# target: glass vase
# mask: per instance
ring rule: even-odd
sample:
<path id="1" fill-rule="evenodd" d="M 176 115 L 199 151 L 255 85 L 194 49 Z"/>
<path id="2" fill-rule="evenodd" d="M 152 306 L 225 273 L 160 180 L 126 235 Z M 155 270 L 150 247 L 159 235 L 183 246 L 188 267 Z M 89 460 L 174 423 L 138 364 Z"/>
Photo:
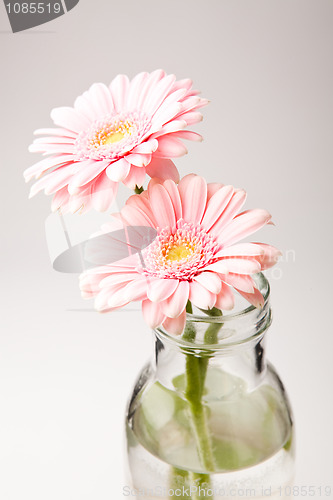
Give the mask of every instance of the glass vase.
<path id="1" fill-rule="evenodd" d="M 217 500 L 229 498 L 282 498 L 287 486 L 292 483 L 294 468 L 294 451 L 293 424 L 290 406 L 284 387 L 277 373 L 265 356 L 265 334 L 271 323 L 271 311 L 269 301 L 269 285 L 265 277 L 261 274 L 256 276 L 257 284 L 265 299 L 264 306 L 260 309 L 249 306 L 225 315 L 217 310 L 188 314 L 185 331 L 181 337 L 172 336 L 159 327 L 154 333 L 154 358 L 140 374 L 130 399 L 126 420 L 127 452 L 127 478 L 123 493 L 145 500 L 176 498 L 199 499 L 208 497 Z"/>

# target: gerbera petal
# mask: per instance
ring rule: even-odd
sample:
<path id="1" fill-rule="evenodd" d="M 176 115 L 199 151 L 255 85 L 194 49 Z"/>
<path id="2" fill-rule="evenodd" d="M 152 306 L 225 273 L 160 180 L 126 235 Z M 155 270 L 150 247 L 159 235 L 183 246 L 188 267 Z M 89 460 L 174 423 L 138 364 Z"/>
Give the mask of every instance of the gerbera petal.
<path id="1" fill-rule="evenodd" d="M 180 112 L 177 116 L 178 119 L 180 117 L 184 114 L 192 110 L 196 110 L 199 108 L 202 101 L 201 97 L 195 96 L 186 96 L 182 101 L 182 108 Z"/>
<path id="2" fill-rule="evenodd" d="M 171 120 L 173 121 L 169 122 L 162 126 L 160 126 L 158 131 L 154 133 L 149 137 L 153 138 L 158 138 L 163 135 L 170 134 L 181 131 L 187 126 L 187 124 L 185 120 Z"/>
<path id="3" fill-rule="evenodd" d="M 69 180 L 76 171 L 78 167 L 74 164 L 65 167 L 61 167 L 57 170 L 52 172 L 53 173 L 48 174 L 47 184 L 44 190 L 46 195 L 52 194 L 68 185 Z"/>
<path id="4" fill-rule="evenodd" d="M 150 200 L 153 213 L 158 227 L 162 228 L 167 227 L 174 227 L 176 223 L 176 219 L 173 205 L 166 189 L 161 184 L 157 184 L 153 186 L 149 195 Z"/>
<path id="5" fill-rule="evenodd" d="M 167 332 L 173 335 L 181 335 L 181 334 L 184 330 L 186 322 L 186 312 L 184 308 L 184 311 L 176 318 L 166 318 L 164 322 L 163 321 L 163 326 Z"/>
<path id="6" fill-rule="evenodd" d="M 218 273 L 221 274 L 228 274 L 228 268 L 226 263 L 225 260 L 220 260 L 218 261 L 213 263 L 206 266 L 205 269 L 205 270 L 209 271 L 213 271 Z"/>
<path id="7" fill-rule="evenodd" d="M 192 174 L 188 174 L 181 179 L 178 186 L 181 197 L 183 192 L 184 194 L 188 188 L 188 186 L 193 178 L 197 176 L 196 174 L 190 173 Z"/>
<path id="8" fill-rule="evenodd" d="M 131 153 L 146 154 L 150 154 L 156 151 L 156 150 L 158 146 L 158 141 L 155 139 L 151 139 L 140 144 L 133 149 L 132 149 Z"/>
<path id="9" fill-rule="evenodd" d="M 134 300 L 146 300 L 146 277 L 138 277 L 131 281 L 124 286 L 120 284 L 118 289 L 110 294 L 109 293 L 108 304 L 109 307 L 121 307 L 126 304 Z"/>
<path id="10" fill-rule="evenodd" d="M 182 110 L 180 114 L 179 115 L 181 116 L 190 111 L 198 109 L 207 105 L 210 102 L 206 99 L 203 99 L 197 96 L 190 96 L 188 97 L 182 101 Z"/>
<path id="11" fill-rule="evenodd" d="M 147 217 L 151 220 L 152 224 L 156 226 L 156 222 L 154 218 L 152 209 L 148 197 L 145 197 L 146 192 L 144 192 L 139 195 L 133 195 L 127 199 L 126 203 L 126 207 L 128 205 L 134 207 L 140 211 L 142 211 L 145 215 Z"/>
<path id="12" fill-rule="evenodd" d="M 98 114 L 95 109 L 89 91 L 86 91 L 81 95 L 76 98 L 74 102 L 74 109 L 81 115 L 85 116 L 85 118 L 89 120 L 91 124 L 92 122 L 98 118 Z M 104 117 L 105 113 L 103 113 Z"/>
<path id="13" fill-rule="evenodd" d="M 266 210 L 258 209 L 253 209 L 242 213 L 237 216 L 222 230 L 220 234 L 219 239 L 224 244 L 229 246 L 255 232 L 259 229 L 265 225 L 271 220 L 271 216 Z"/>
<path id="14" fill-rule="evenodd" d="M 81 293 L 90 298 L 91 296 L 95 295 L 100 292 L 101 288 L 100 287 L 100 276 L 98 275 L 89 275 L 86 273 L 82 273 L 79 278 L 79 284 L 81 292 Z"/>
<path id="15" fill-rule="evenodd" d="M 218 218 L 223 212 L 225 208 L 229 202 L 233 194 L 234 190 L 233 186 L 224 186 L 216 192 L 210 199 L 207 204 L 206 210 L 204 215 L 202 219 L 202 224 L 207 231 L 213 226 Z"/>
<path id="16" fill-rule="evenodd" d="M 60 167 L 43 177 L 32 186 L 29 195 L 29 199 L 35 195 L 39 192 L 44 189 L 47 194 L 51 194 L 67 185 L 71 176 L 76 170 L 76 165 L 72 163 L 64 167 Z"/>
<path id="17" fill-rule="evenodd" d="M 168 179 L 163 182 L 164 189 L 165 188 L 168 193 L 172 203 L 176 221 L 182 218 L 182 206 L 179 191 L 176 184 L 173 180 L 169 179 Z"/>
<path id="18" fill-rule="evenodd" d="M 244 274 L 254 274 L 260 272 L 261 268 L 260 264 L 257 260 L 246 257 L 241 258 L 226 258 L 219 262 L 223 264 L 227 267 L 229 273 Z"/>
<path id="19" fill-rule="evenodd" d="M 136 186 L 141 187 L 143 184 L 145 179 L 146 173 L 146 169 L 142 167 L 138 167 L 133 165 L 130 165 L 130 170 L 126 178 L 124 180 L 123 178 L 123 183 L 129 188 L 133 190 L 134 190 Z"/>
<path id="20" fill-rule="evenodd" d="M 95 303 L 95 307 L 99 310 L 105 307 L 105 301 L 102 300 L 102 303 L 99 303 L 104 294 L 107 299 L 107 304 L 106 302 L 107 307 L 114 308 L 122 307 L 127 304 L 131 300 L 127 300 L 124 294 L 124 290 L 123 285 L 119 285 L 117 289 L 113 289 L 110 294 L 110 290 L 105 291 L 103 295 L 103 291 L 97 295 Z"/>
<path id="21" fill-rule="evenodd" d="M 129 163 L 134 165 L 138 167 L 143 167 L 147 166 L 150 162 L 152 157 L 151 154 L 130 154 L 126 156 L 126 159 Z"/>
<path id="22" fill-rule="evenodd" d="M 156 133 L 162 126 L 166 124 L 180 114 L 182 109 L 182 104 L 176 101 L 174 102 L 168 102 L 172 99 L 170 95 L 164 102 L 163 104 L 155 114 L 152 120 L 151 129 L 151 133 Z"/>
<path id="23" fill-rule="evenodd" d="M 183 312 L 186 307 L 187 302 L 189 297 L 189 283 L 186 281 L 181 281 L 178 286 L 174 293 L 167 299 L 161 302 L 161 308 L 163 312 L 167 317 L 171 318 L 175 318 L 179 316 Z"/>
<path id="24" fill-rule="evenodd" d="M 159 302 L 168 298 L 172 294 L 174 293 L 178 286 L 179 281 L 176 279 L 161 279 L 158 278 L 154 279 L 149 279 L 148 284 L 147 296 L 151 301 L 155 302 Z"/>
<path id="25" fill-rule="evenodd" d="M 146 112 L 153 115 L 160 106 L 165 99 L 173 85 L 176 79 L 175 75 L 167 75 L 158 82 L 152 92 L 148 96 L 145 102 L 144 108 Z"/>
<path id="26" fill-rule="evenodd" d="M 219 309 L 225 310 L 229 310 L 233 309 L 234 305 L 234 295 L 231 289 L 227 284 L 223 283 L 220 291 L 216 298 L 216 300 L 215 307 Z"/>
<path id="27" fill-rule="evenodd" d="M 190 290 L 189 299 L 193 304 L 202 309 L 210 309 L 214 307 L 216 299 L 216 295 L 197 282 L 193 281 L 190 284 Z"/>
<path id="28" fill-rule="evenodd" d="M 162 70 L 156 70 L 149 74 L 148 74 L 141 88 L 141 91 L 136 104 L 139 109 L 141 109 L 145 110 L 145 104 L 149 96 L 151 89 L 153 89 L 156 84 L 165 76 L 165 72 Z"/>
<path id="29" fill-rule="evenodd" d="M 172 89 L 173 92 L 179 89 L 185 89 L 186 93 L 190 92 L 193 83 L 191 79 L 187 78 L 174 82 Z"/>
<path id="30" fill-rule="evenodd" d="M 30 180 L 34 177 L 38 177 L 50 169 L 58 166 L 67 164 L 72 163 L 72 155 L 66 155 L 59 155 L 47 158 L 42 160 L 30 167 L 24 171 L 24 176 L 27 183 Z"/>
<path id="31" fill-rule="evenodd" d="M 254 306 L 258 308 L 259 307 L 263 307 L 264 303 L 264 299 L 260 291 L 256 288 L 254 288 L 254 292 L 252 293 L 247 293 L 241 290 L 237 289 L 238 292 L 249 302 Z"/>
<path id="32" fill-rule="evenodd" d="M 153 115 L 152 126 L 152 130 L 156 131 L 155 130 L 156 123 L 160 126 L 165 124 L 178 115 L 182 112 L 183 108 L 183 101 L 186 96 L 186 89 L 182 88 L 177 90 L 172 90 L 168 95 L 161 103 Z"/>
<path id="33" fill-rule="evenodd" d="M 195 132 L 182 130 L 182 131 L 177 132 L 173 133 L 173 136 L 178 138 L 181 139 L 191 140 L 197 142 L 202 142 L 203 140 L 203 136 Z"/>
<path id="34" fill-rule="evenodd" d="M 36 152 L 41 152 L 47 154 L 57 153 L 62 154 L 72 154 L 74 153 L 74 149 L 73 144 L 39 144 L 34 142 L 34 143 L 29 146 L 28 150 L 33 153 Z"/>
<path id="35" fill-rule="evenodd" d="M 115 110 L 119 113 L 125 108 L 126 99 L 129 86 L 129 78 L 125 75 L 117 75 L 117 77 L 113 79 L 109 87 L 111 94 Z"/>
<path id="36" fill-rule="evenodd" d="M 261 271 L 269 268 L 276 264 L 279 258 L 282 254 L 278 249 L 273 246 L 267 244 L 261 243 L 256 243 L 255 245 L 261 249 L 262 253 L 262 254 L 255 257 L 258 261 L 261 267 Z"/>
<path id="37" fill-rule="evenodd" d="M 117 307 L 112 308 L 108 306 L 109 295 L 109 291 L 107 290 L 101 290 L 97 296 L 96 295 L 94 306 L 97 311 L 102 313 L 103 312 L 108 312 L 117 309 Z"/>
<path id="38" fill-rule="evenodd" d="M 54 108 L 51 112 L 51 117 L 55 124 L 61 127 L 63 127 L 72 131 L 78 133 L 85 129 L 85 128 L 89 128 L 91 121 L 82 114 L 70 107 L 60 107 Z"/>
<path id="39" fill-rule="evenodd" d="M 129 283 L 129 282 L 134 280 L 137 276 L 137 273 L 134 269 L 130 272 L 115 273 L 110 275 L 109 275 L 102 279 L 99 278 L 98 282 L 100 287 L 106 287 L 110 288 L 112 286 L 123 284 L 122 285 Z"/>
<path id="40" fill-rule="evenodd" d="M 205 179 L 199 176 L 194 176 L 189 178 L 187 183 L 180 184 L 179 187 L 180 196 L 182 201 L 183 213 L 183 219 L 187 222 L 200 223 L 205 210 L 206 205 L 207 193 L 207 185 Z"/>
<path id="41" fill-rule="evenodd" d="M 155 153 L 155 157 L 166 158 L 172 158 L 181 156 L 186 155 L 188 151 L 184 144 L 180 140 L 175 137 L 171 135 L 166 135 L 158 138 L 158 147 Z"/>
<path id="42" fill-rule="evenodd" d="M 155 177 L 163 180 L 170 179 L 176 182 L 180 181 L 179 180 L 179 173 L 176 167 L 172 161 L 168 159 L 161 159 L 152 157 L 154 158 L 152 160 L 146 168 L 146 173 L 151 177 Z"/>
<path id="43" fill-rule="evenodd" d="M 143 226 L 148 226 L 155 227 L 155 219 L 151 218 L 149 214 L 142 210 L 137 207 L 134 207 L 130 205 L 126 205 L 122 210 L 121 214 L 124 221 L 127 225 L 136 226 L 142 225 Z"/>
<path id="44" fill-rule="evenodd" d="M 212 272 L 202 272 L 193 278 L 195 282 L 199 283 L 201 285 L 207 289 L 209 291 L 215 294 L 219 293 L 221 289 L 221 283 L 222 283 L 220 278 L 216 273 Z"/>
<path id="45" fill-rule="evenodd" d="M 254 289 L 254 283 L 253 279 L 249 276 L 248 275 L 244 275 L 229 273 L 228 275 L 224 276 L 223 277 L 223 281 L 224 281 L 235 288 L 235 289 L 240 290 L 247 293 L 253 293 Z"/>
<path id="46" fill-rule="evenodd" d="M 106 172 L 102 172 L 91 187 L 91 198 L 92 206 L 98 211 L 102 212 L 108 210 L 112 204 L 116 195 L 118 186 L 117 183 L 111 181 L 105 173 Z"/>
<path id="47" fill-rule="evenodd" d="M 142 72 L 138 74 L 131 80 L 130 85 L 128 90 L 126 108 L 131 111 L 137 109 L 138 105 L 138 101 L 143 88 L 144 84 L 148 77 L 148 72 Z"/>
<path id="48" fill-rule="evenodd" d="M 136 270 L 137 266 L 139 262 L 138 255 L 134 254 L 121 260 L 108 265 L 104 265 L 93 268 L 86 271 L 86 274 L 96 274 L 100 276 L 100 280 L 103 279 L 103 275 L 109 275 L 117 273 L 128 273 Z"/>
<path id="49" fill-rule="evenodd" d="M 35 144 L 41 145 L 56 144 L 74 144 L 75 140 L 74 138 L 62 136 L 63 137 L 53 136 L 47 136 L 45 137 L 41 137 L 37 138 L 32 142 Z"/>
<path id="50" fill-rule="evenodd" d="M 89 93 L 92 99 L 93 105 L 97 115 L 102 117 L 111 113 L 114 111 L 114 104 L 111 95 L 110 91 L 106 85 L 102 83 L 95 83 L 89 88 Z"/>
<path id="51" fill-rule="evenodd" d="M 67 210 L 71 213 L 75 213 L 80 211 L 80 213 L 84 212 L 86 208 L 91 206 L 91 186 L 89 185 L 86 187 L 78 188 L 78 193 L 74 194 L 69 197 L 68 206 Z M 64 211 L 64 207 L 61 207 L 61 210 Z"/>
<path id="52" fill-rule="evenodd" d="M 34 131 L 34 135 L 46 135 L 64 137 L 73 138 L 71 139 L 76 139 L 77 135 L 77 133 L 76 133 L 64 128 L 43 128 L 41 129 L 37 129 Z"/>
<path id="53" fill-rule="evenodd" d="M 66 207 L 68 204 L 69 199 L 70 195 L 69 195 L 67 187 L 64 187 L 56 192 L 54 196 L 51 204 L 51 208 L 52 212 L 54 212 L 61 208 L 59 207 L 64 207 L 63 211 L 66 212 Z"/>
<path id="54" fill-rule="evenodd" d="M 224 186 L 223 184 L 219 183 L 208 183 L 207 186 L 207 202 L 209 201 L 216 192 Z"/>
<path id="55" fill-rule="evenodd" d="M 260 256 L 264 254 L 264 250 L 261 246 L 261 244 L 247 243 L 240 243 L 231 246 L 223 248 L 216 253 L 215 257 L 218 258 L 225 257 L 248 256 Z"/>
<path id="56" fill-rule="evenodd" d="M 142 301 L 142 310 L 144 318 L 147 323 L 150 327 L 150 328 L 154 329 L 160 325 L 165 319 L 165 317 L 164 313 L 163 313 L 159 303 L 153 302 L 152 303 L 149 299 Z"/>
<path id="57" fill-rule="evenodd" d="M 145 300 L 147 297 L 147 277 L 143 276 L 132 281 L 127 284 L 122 290 L 124 298 L 128 302 L 138 300 Z"/>
<path id="58" fill-rule="evenodd" d="M 79 171 L 71 178 L 68 186 L 68 190 L 70 194 L 74 194 L 77 187 L 83 186 L 88 183 L 95 178 L 108 166 L 109 162 L 107 161 L 92 161 L 94 160 L 89 160 L 79 162 Z"/>
<path id="59" fill-rule="evenodd" d="M 244 204 L 246 199 L 246 193 L 243 189 L 235 192 L 224 211 L 217 220 L 217 222 L 212 226 L 211 230 L 214 234 L 219 235 L 223 228 L 227 226 L 227 225 L 233 218 L 237 214 Z"/>
<path id="60" fill-rule="evenodd" d="M 201 122 L 203 119 L 203 117 L 201 113 L 199 112 L 187 112 L 182 114 L 181 118 L 186 121 L 187 125 L 192 125 Z"/>
<path id="61" fill-rule="evenodd" d="M 130 170 L 130 163 L 124 158 L 122 158 L 117 161 L 111 163 L 106 169 L 106 174 L 111 181 L 118 182 L 126 178 Z"/>

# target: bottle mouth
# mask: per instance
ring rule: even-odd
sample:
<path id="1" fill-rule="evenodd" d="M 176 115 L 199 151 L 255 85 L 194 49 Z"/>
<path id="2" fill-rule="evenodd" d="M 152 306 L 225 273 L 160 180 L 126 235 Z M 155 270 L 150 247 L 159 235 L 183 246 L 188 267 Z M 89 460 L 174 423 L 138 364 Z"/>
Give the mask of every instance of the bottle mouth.
<path id="1" fill-rule="evenodd" d="M 219 316 L 210 316 L 201 311 L 193 313 L 187 313 L 185 331 L 182 335 L 178 336 L 172 335 L 165 331 L 162 327 L 158 327 L 155 332 L 162 342 L 167 342 L 192 352 L 200 347 L 200 353 L 213 350 L 216 351 L 243 345 L 248 346 L 259 341 L 271 323 L 271 311 L 269 302 L 270 290 L 269 282 L 262 273 L 257 273 L 253 278 L 264 299 L 264 305 L 260 308 L 248 304 L 248 302 L 239 295 L 236 299 L 235 306 L 233 310 Z M 189 341 L 184 338 L 186 336 L 185 332 L 191 327 L 193 340 Z M 207 330 L 209 329 L 215 333 L 207 337 Z"/>
<path id="2" fill-rule="evenodd" d="M 209 322 L 214 323 L 223 323 L 230 322 L 245 316 L 249 316 L 253 312 L 257 313 L 259 311 L 263 310 L 269 301 L 270 291 L 270 287 L 269 283 L 267 279 L 262 272 L 252 276 L 255 282 L 258 289 L 263 296 L 264 300 L 264 304 L 262 308 L 258 308 L 250 304 L 237 293 L 236 299 L 236 303 L 234 309 L 230 312 L 224 313 L 220 316 L 209 316 L 202 314 L 193 314 L 187 313 L 187 318 L 193 321 L 203 321 L 203 318 L 208 319 Z M 245 308 L 241 306 L 245 304 Z"/>

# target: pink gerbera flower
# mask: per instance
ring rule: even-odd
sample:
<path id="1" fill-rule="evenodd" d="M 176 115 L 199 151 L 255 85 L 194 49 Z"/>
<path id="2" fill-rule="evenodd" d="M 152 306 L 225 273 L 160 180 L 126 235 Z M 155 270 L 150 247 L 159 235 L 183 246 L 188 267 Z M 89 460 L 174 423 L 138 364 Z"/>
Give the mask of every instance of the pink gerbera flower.
<path id="1" fill-rule="evenodd" d="M 55 108 L 51 113 L 51 117 L 58 128 L 40 129 L 34 133 L 44 136 L 36 139 L 30 147 L 30 152 L 39 152 L 49 156 L 26 170 L 24 174 L 27 182 L 34 177 L 40 179 L 32 186 L 30 197 L 42 190 L 47 194 L 53 194 L 52 211 L 61 207 L 63 211 L 87 210 L 92 207 L 99 211 L 106 211 L 113 201 L 120 181 L 132 189 L 143 184 L 146 173 L 151 177 L 179 180 L 178 171 L 170 159 L 184 154 L 188 151 L 180 139 L 201 140 L 201 135 L 184 129 L 189 125 L 199 122 L 203 118 L 198 109 L 207 104 L 207 100 L 198 97 L 198 92 L 192 89 L 192 82 L 188 79 L 177 81 L 175 75 L 166 75 L 164 71 L 160 70 L 149 73 L 140 73 L 130 81 L 126 75 L 118 75 L 111 83 L 109 87 L 101 83 L 97 83 L 75 100 L 74 107 Z"/>
<path id="2" fill-rule="evenodd" d="M 233 287 L 252 304 L 258 307 L 263 306 L 263 298 L 251 275 L 274 265 L 280 253 L 275 247 L 261 243 L 236 243 L 271 222 L 271 216 L 267 211 L 258 209 L 238 213 L 245 201 L 246 195 L 245 191 L 220 184 L 209 184 L 201 177 L 191 174 L 184 177 L 178 186 L 173 180 L 151 179 L 147 191 L 130 197 L 120 214 L 115 214 L 114 223 L 104 229 L 108 231 L 118 229 L 122 226 L 150 226 L 158 231 L 153 242 L 139 254 L 134 254 L 118 262 L 89 270 L 81 275 L 81 288 L 84 298 L 96 297 L 95 307 L 101 311 L 109 311 L 123 306 L 133 300 L 142 301 L 143 315 L 152 329 L 162 324 L 169 333 L 180 334 L 185 326 L 186 306 L 189 299 L 195 306 L 203 309 L 218 308 L 228 310 L 234 307 Z"/>

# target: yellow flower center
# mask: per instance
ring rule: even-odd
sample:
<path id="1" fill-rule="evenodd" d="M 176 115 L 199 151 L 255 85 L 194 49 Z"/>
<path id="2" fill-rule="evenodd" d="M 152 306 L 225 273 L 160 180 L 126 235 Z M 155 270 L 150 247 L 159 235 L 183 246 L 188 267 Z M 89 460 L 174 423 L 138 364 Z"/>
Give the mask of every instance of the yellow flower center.
<path id="1" fill-rule="evenodd" d="M 93 121 L 89 128 L 82 130 L 78 135 L 75 142 L 75 162 L 86 159 L 97 160 L 118 160 L 131 151 L 145 140 L 151 130 L 151 120 L 145 113 L 137 112 L 126 112 L 114 113 Z"/>
<path id="2" fill-rule="evenodd" d="M 112 132 L 107 136 L 106 137 L 103 142 L 104 145 L 112 144 L 120 141 L 125 137 L 125 133 L 124 133 L 121 131 L 115 131 L 117 132 Z"/>
<path id="3" fill-rule="evenodd" d="M 193 248 L 189 245 L 183 244 L 179 244 L 181 245 L 175 245 L 171 247 L 167 253 L 166 258 L 167 260 L 172 261 L 180 261 L 184 259 L 186 259 L 193 254 Z"/>
<path id="4" fill-rule="evenodd" d="M 199 225 L 195 225 L 192 223 L 187 223 L 180 219 L 177 222 L 175 227 L 166 227 L 162 229 L 154 240 L 147 248 L 143 250 L 143 264 L 142 273 L 148 276 L 154 276 L 166 279 L 171 279 L 190 280 L 195 276 L 209 264 L 215 261 L 215 253 L 219 250 L 220 246 L 218 242 Z"/>
<path id="5" fill-rule="evenodd" d="M 102 127 L 96 130 L 91 138 L 90 143 L 93 148 L 97 149 L 101 146 L 106 146 L 114 144 L 119 142 L 123 140 L 126 136 L 131 135 L 134 129 L 134 126 L 131 120 L 125 119 L 127 120 L 117 120 L 113 122 L 109 122 L 105 123 Z"/>

